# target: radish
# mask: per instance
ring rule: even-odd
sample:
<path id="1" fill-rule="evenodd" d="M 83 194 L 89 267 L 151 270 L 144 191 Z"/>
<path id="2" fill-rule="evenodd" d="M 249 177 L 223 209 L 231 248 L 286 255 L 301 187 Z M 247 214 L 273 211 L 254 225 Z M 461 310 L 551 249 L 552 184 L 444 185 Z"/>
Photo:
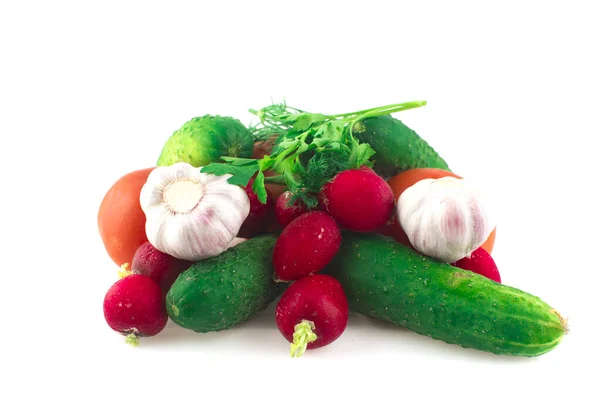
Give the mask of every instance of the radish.
<path id="1" fill-rule="evenodd" d="M 282 227 L 286 226 L 293 220 L 308 211 L 306 206 L 302 203 L 297 201 L 290 205 L 290 200 L 293 194 L 289 191 L 285 191 L 282 195 L 278 197 L 275 206 L 275 213 L 277 220 Z"/>
<path id="2" fill-rule="evenodd" d="M 305 351 L 322 347 L 331 343 L 341 336 L 347 326 L 348 316 L 348 302 L 341 285 L 336 279 L 327 275 L 320 274 L 305 277 L 293 283 L 285 290 L 276 307 L 276 324 L 281 333 L 290 343 L 290 356 L 299 358 Z"/>
<path id="3" fill-rule="evenodd" d="M 394 210 L 394 198 L 392 189 L 385 180 L 368 168 L 364 167 L 359 169 L 349 170 L 338 173 L 331 182 L 324 185 L 321 191 L 320 200 L 323 209 L 329 213 L 343 227 L 350 230 L 368 232 L 375 231 L 388 221 Z"/>
<path id="4" fill-rule="evenodd" d="M 119 280 L 111 286 L 105 296 L 103 307 L 105 319 L 110 328 L 117 332 L 127 336 L 126 342 L 136 347 L 139 343 L 139 337 L 154 336 L 161 332 L 167 324 L 168 317 L 165 305 L 165 297 L 159 285 L 149 277 L 139 274 L 132 274 Z"/>
<path id="5" fill-rule="evenodd" d="M 164 293 L 166 294 L 175 280 L 176 280 L 180 273 L 184 271 L 192 265 L 192 261 L 182 260 L 178 259 L 170 255 L 157 250 L 150 242 L 144 242 L 136 251 L 133 257 L 131 268 L 131 272 L 144 275 L 149 277 L 159 284 Z"/>
<path id="6" fill-rule="evenodd" d="M 451 264 L 457 267 L 466 270 L 479 274 L 499 283 L 501 283 L 501 278 L 495 262 L 491 255 L 483 248 L 481 246 L 471 253 L 470 257 L 465 257 Z"/>
<path id="7" fill-rule="evenodd" d="M 292 281 L 317 272 L 326 266 L 333 258 L 341 246 L 341 234 L 335 220 L 323 211 L 312 211 L 304 214 L 295 219 L 286 226 L 281 233 L 275 245 L 272 259 L 276 279 L 280 281 Z"/>
<path id="8" fill-rule="evenodd" d="M 250 211 L 248 216 L 244 221 L 237 235 L 239 237 L 248 239 L 264 233 L 268 230 L 270 224 L 274 206 L 271 192 L 266 188 L 267 200 L 265 204 L 261 203 L 257 196 L 252 189 L 254 179 L 253 177 L 244 188 L 245 191 L 250 201 Z"/>

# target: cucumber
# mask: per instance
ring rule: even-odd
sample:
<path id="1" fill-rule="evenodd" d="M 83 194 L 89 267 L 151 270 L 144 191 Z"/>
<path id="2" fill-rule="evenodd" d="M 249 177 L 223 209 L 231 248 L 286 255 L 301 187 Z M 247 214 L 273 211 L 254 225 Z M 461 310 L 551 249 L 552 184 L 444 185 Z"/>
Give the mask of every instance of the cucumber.
<path id="1" fill-rule="evenodd" d="M 379 235 L 345 232 L 340 250 L 325 272 L 337 278 L 342 284 L 352 310 L 368 316 L 402 326 L 417 333 L 452 344 L 498 354 L 530 357 L 542 355 L 556 347 L 567 331 L 567 325 L 558 312 L 537 297 L 515 288 L 500 284 L 477 274 L 442 263 L 422 255 L 390 238 Z"/>
<path id="2" fill-rule="evenodd" d="M 279 289 L 273 279 L 272 254 L 277 236 L 267 235 L 247 240 L 219 255 L 196 263 L 187 270 L 180 274 L 168 292 L 166 298 L 166 306 L 169 317 L 179 326 L 198 332 L 209 332 L 229 329 L 247 320 L 259 311 L 265 309 L 268 305 L 279 293 Z"/>
<path id="3" fill-rule="evenodd" d="M 196 167 L 207 165 L 212 162 L 222 162 L 220 157 L 224 156 L 246 158 L 251 158 L 254 150 L 254 142 L 252 133 L 238 120 L 231 117 L 204 115 L 206 116 L 193 118 L 172 134 L 164 145 L 156 166 L 167 166 L 179 162 L 185 162 Z"/>
<path id="4" fill-rule="evenodd" d="M 407 169 L 418 168 L 434 168 L 450 170 L 447 164 L 432 147 L 415 132 L 400 121 L 389 115 L 367 118 L 354 124 L 353 129 L 353 134 L 359 141 L 368 143 L 376 153 L 371 157 L 374 162 L 374 170 L 380 175 L 387 178 L 391 177 Z"/>

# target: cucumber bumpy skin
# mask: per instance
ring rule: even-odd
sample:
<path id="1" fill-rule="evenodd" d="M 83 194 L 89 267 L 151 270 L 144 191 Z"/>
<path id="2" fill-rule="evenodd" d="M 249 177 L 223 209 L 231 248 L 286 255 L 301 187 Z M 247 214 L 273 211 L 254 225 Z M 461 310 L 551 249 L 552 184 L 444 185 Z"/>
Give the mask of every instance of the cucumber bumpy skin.
<path id="1" fill-rule="evenodd" d="M 389 178 L 405 170 L 415 168 L 436 168 L 450 171 L 447 164 L 431 146 L 414 131 L 398 120 L 389 115 L 385 115 L 361 120 L 355 123 L 352 129 L 355 137 L 361 142 L 368 143 L 376 153 L 372 157 L 374 164 L 373 168 L 379 175 Z"/>
<path id="2" fill-rule="evenodd" d="M 325 272 L 337 278 L 342 284 L 352 310 L 371 317 L 403 326 L 417 333 L 453 344 L 503 355 L 534 357 L 541 355 L 555 348 L 568 330 L 566 322 L 558 312 L 537 297 L 515 288 L 500 284 L 480 275 L 442 263 L 422 255 L 390 238 L 379 235 L 345 232 L 340 250 Z"/>
<path id="3" fill-rule="evenodd" d="M 180 275 L 167 293 L 166 304 L 168 315 L 178 326 L 198 332 L 209 332 L 229 329 L 247 320 L 259 311 L 265 309 L 278 294 L 280 289 L 273 279 L 272 254 L 276 239 L 272 234 L 253 238 L 241 243 L 218 256 L 198 262 Z"/>
<path id="4" fill-rule="evenodd" d="M 172 134 L 164 145 L 156 166 L 167 166 L 179 162 L 185 162 L 199 168 L 212 162 L 222 162 L 220 157 L 224 156 L 246 158 L 251 158 L 254 150 L 254 141 L 251 132 L 238 120 L 231 117 L 204 115 L 206 116 L 193 118 Z"/>

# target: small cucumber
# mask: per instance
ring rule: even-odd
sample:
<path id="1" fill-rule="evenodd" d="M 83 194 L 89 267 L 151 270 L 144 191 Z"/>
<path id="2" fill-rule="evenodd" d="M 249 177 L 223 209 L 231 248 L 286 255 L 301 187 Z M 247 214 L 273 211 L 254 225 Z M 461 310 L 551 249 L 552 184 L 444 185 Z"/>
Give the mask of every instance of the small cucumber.
<path id="1" fill-rule="evenodd" d="M 179 275 L 167 294 L 166 301 L 168 315 L 178 325 L 197 332 L 208 332 L 228 329 L 247 320 L 259 311 L 265 309 L 278 293 L 279 289 L 273 278 L 273 269 L 271 261 L 273 249 L 276 242 L 276 236 L 267 235 L 254 238 L 241 243 L 218 256 L 198 262 Z"/>
<path id="2" fill-rule="evenodd" d="M 389 115 L 367 118 L 354 124 L 353 129 L 353 134 L 359 141 L 368 143 L 376 153 L 372 158 L 374 162 L 374 170 L 383 177 L 391 177 L 405 170 L 415 168 L 434 168 L 450 170 L 447 164 L 430 145 L 415 132 L 400 121 Z"/>
<path id="3" fill-rule="evenodd" d="M 167 166 L 179 162 L 185 162 L 196 167 L 207 165 L 212 162 L 222 162 L 221 157 L 224 156 L 246 158 L 251 158 L 254 150 L 254 142 L 252 133 L 238 120 L 233 117 L 205 115 L 206 116 L 193 118 L 172 134 L 164 145 L 157 162 L 157 166 Z"/>
<path id="4" fill-rule="evenodd" d="M 422 255 L 390 238 L 379 235 L 347 232 L 343 234 L 342 247 L 326 271 L 342 283 L 351 309 L 368 316 L 403 326 L 417 333 L 450 343 L 498 354 L 518 356 L 538 356 L 552 350 L 560 342 L 567 330 L 566 322 L 553 308 L 538 298 L 515 288 L 497 283 L 480 275 L 445 264 Z"/>

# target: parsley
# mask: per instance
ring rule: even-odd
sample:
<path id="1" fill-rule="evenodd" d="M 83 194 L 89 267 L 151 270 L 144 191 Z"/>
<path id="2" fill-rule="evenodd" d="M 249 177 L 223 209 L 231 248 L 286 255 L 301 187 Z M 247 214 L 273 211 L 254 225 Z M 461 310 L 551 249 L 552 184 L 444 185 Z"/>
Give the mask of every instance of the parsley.
<path id="1" fill-rule="evenodd" d="M 425 102 L 417 101 L 374 108 L 345 114 L 327 115 L 307 112 L 282 104 L 274 104 L 251 112 L 260 118 L 260 123 L 250 127 L 256 141 L 263 141 L 276 136 L 277 140 L 270 155 L 259 160 L 225 157 L 220 157 L 225 163 L 212 163 L 202 168 L 202 172 L 218 175 L 231 174 L 228 183 L 246 186 L 252 177 L 256 175 L 252 188 L 262 203 L 266 202 L 267 197 L 265 183 L 284 183 L 292 193 L 292 201 L 298 200 L 306 204 L 310 210 L 318 206 L 318 195 L 323 185 L 340 172 L 350 169 L 356 169 L 364 165 L 372 167 L 370 159 L 375 153 L 369 144 L 359 142 L 352 134 L 352 126 L 361 119 L 384 115 L 425 105 Z M 279 175 L 265 177 L 265 171 L 274 171 Z"/>
<path id="2" fill-rule="evenodd" d="M 234 175 L 228 179 L 228 182 L 232 184 L 245 186 L 255 173 L 259 171 L 258 160 L 248 159 L 244 159 L 226 160 L 226 156 L 222 158 L 228 163 L 212 163 L 202 168 L 202 172 L 207 173 L 211 173 L 218 176 L 226 174 Z"/>

